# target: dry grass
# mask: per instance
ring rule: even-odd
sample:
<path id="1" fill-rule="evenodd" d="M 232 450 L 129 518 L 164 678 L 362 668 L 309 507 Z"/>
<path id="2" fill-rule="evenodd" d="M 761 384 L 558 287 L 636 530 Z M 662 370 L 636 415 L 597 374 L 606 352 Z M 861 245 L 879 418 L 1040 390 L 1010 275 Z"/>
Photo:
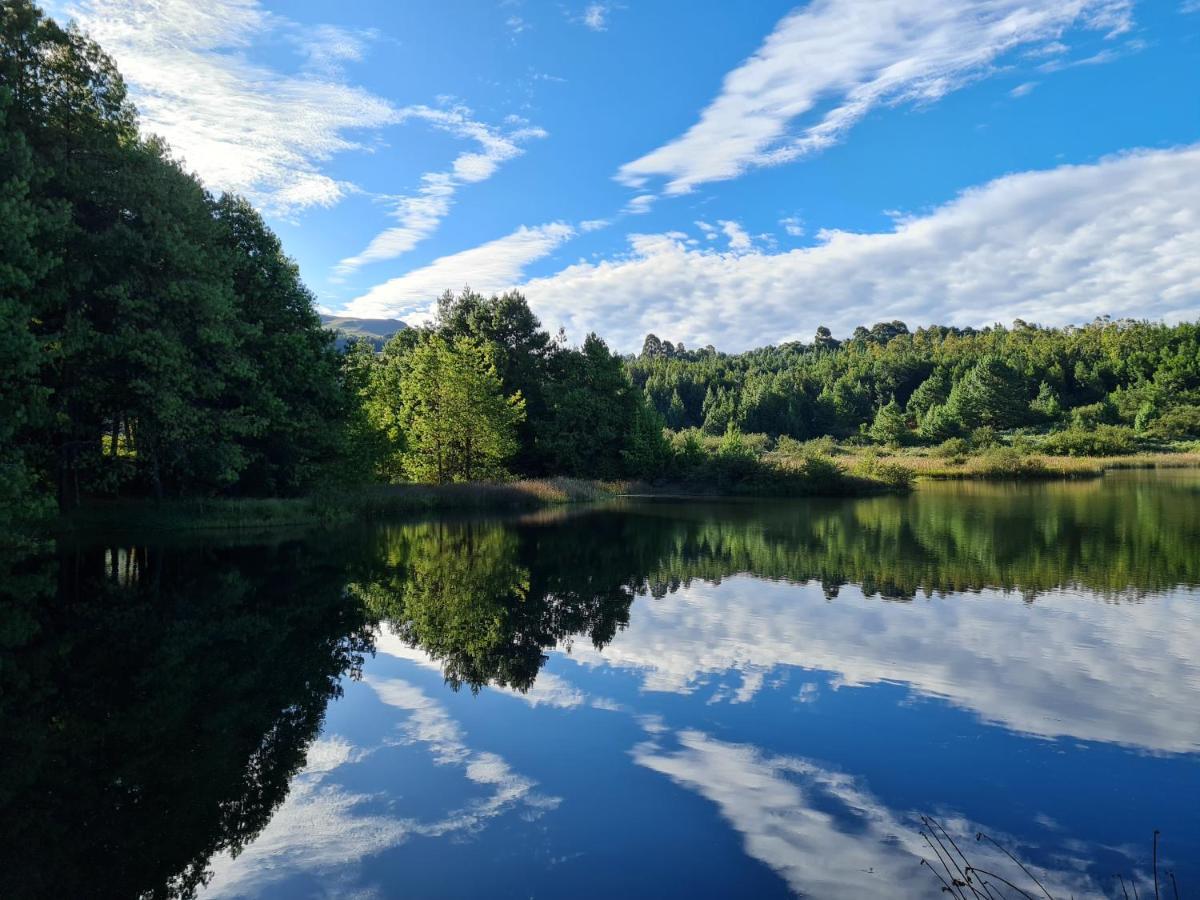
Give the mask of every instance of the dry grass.
<path id="1" fill-rule="evenodd" d="M 526 479 L 508 482 L 485 482 L 441 485 L 399 484 L 364 489 L 361 493 L 342 498 L 351 513 L 368 517 L 396 513 L 448 509 L 526 509 L 552 505 L 596 501 L 615 496 L 626 491 L 625 483 L 556 477 L 544 479 Z M 326 498 L 322 505 L 338 504 L 339 498 Z"/>
<path id="2" fill-rule="evenodd" d="M 1024 471 L 1003 472 L 998 470 L 993 458 L 984 453 L 959 459 L 947 459 L 925 453 L 901 452 L 879 457 L 879 459 L 909 468 L 917 477 L 933 479 L 981 479 L 1001 477 L 1030 478 L 1090 478 L 1102 476 L 1105 471 L 1120 469 L 1189 468 L 1200 467 L 1200 453 L 1146 453 L 1109 457 L 1067 457 L 1042 454 L 1029 454 L 1022 457 L 1025 462 Z M 837 458 L 848 467 L 853 467 L 864 454 L 849 454 Z"/>

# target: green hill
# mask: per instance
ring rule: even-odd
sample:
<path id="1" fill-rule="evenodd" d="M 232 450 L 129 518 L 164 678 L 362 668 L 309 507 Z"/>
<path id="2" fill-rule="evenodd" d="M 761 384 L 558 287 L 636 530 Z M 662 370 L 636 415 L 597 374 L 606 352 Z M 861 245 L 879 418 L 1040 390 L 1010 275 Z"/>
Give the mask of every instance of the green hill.
<path id="1" fill-rule="evenodd" d="M 321 319 L 323 326 L 338 333 L 338 347 L 343 347 L 349 338 L 368 340 L 378 351 L 396 333 L 409 327 L 405 322 L 395 319 L 379 319 L 357 318 L 322 314 Z"/>

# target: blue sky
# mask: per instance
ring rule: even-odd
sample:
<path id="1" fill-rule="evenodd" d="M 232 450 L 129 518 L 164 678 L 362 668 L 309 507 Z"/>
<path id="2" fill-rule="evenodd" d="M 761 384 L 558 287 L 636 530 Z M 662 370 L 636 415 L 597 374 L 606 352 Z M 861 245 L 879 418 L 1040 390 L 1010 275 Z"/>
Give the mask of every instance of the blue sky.
<path id="1" fill-rule="evenodd" d="M 486 293 L 520 286 L 549 329 L 565 326 L 572 341 L 595 329 L 621 350 L 636 349 L 645 333 L 730 350 L 809 337 L 820 323 L 840 334 L 882 318 L 979 326 L 1018 317 L 1050 324 L 1087 321 L 1099 313 L 1180 321 L 1200 314 L 1200 3 L 1192 0 L 821 0 L 805 4 L 704 2 L 317 2 L 81 0 L 48 6 L 59 18 L 75 18 L 117 58 L 149 130 L 163 135 L 211 189 L 243 192 L 264 210 L 325 310 L 420 321 L 439 292 L 467 284 Z"/>

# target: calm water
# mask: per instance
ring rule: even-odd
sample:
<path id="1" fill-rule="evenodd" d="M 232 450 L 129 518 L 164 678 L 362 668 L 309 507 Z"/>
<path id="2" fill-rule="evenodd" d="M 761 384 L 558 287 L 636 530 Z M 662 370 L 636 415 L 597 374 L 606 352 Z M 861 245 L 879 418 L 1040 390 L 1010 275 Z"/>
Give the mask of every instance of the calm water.
<path id="1" fill-rule="evenodd" d="M 1123 896 L 1118 871 L 1152 897 L 1152 832 L 1160 829 L 1160 879 L 1173 870 L 1184 898 L 1200 893 L 1200 474 L 1125 474 L 1094 482 L 1029 486 L 927 485 L 910 498 L 762 503 L 641 502 L 504 519 L 447 518 L 348 531 L 165 542 L 139 536 L 62 548 L 57 557 L 20 564 L 5 577 L 0 619 L 0 897 L 439 897 L 790 896 L 880 898 L 941 896 L 920 816 L 935 815 L 972 863 L 1044 896 L 982 831 L 1033 870 L 1053 897 Z"/>

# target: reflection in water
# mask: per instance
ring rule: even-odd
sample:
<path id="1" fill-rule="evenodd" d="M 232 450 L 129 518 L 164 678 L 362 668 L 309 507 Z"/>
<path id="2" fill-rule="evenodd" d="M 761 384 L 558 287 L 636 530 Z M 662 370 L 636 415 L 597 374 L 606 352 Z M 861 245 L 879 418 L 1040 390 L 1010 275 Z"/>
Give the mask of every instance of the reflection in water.
<path id="1" fill-rule="evenodd" d="M 938 811 L 963 836 L 984 824 L 1003 829 L 1063 895 L 1094 896 L 1109 891 L 1098 866 L 1138 868 L 1129 831 L 1101 820 L 1086 839 L 1052 824 L 1025 827 L 982 796 L 950 734 L 971 736 L 999 769 L 988 776 L 1018 792 L 1063 753 L 1098 775 L 1144 786 L 1121 797 L 1133 820 L 1171 828 L 1175 847 L 1198 848 L 1200 826 L 1180 812 L 1178 772 L 1194 782 L 1200 743 L 1200 603 L 1200 480 L 1186 474 L 1032 486 L 928 485 L 909 498 L 773 503 L 639 502 L 510 520 L 446 519 L 272 543 L 77 546 L 8 567 L 0 616 L 0 809 L 9 832 L 0 843 L 0 896 L 192 896 L 237 896 L 358 890 L 350 871 L 374 866 L 384 893 L 412 886 L 382 862 L 414 845 L 426 856 L 452 838 L 492 845 L 495 860 L 533 851 L 493 823 L 519 821 L 568 845 L 554 859 L 591 885 L 604 883 L 570 806 L 589 778 L 608 778 L 611 788 L 653 775 L 612 811 L 626 823 L 601 837 L 609 859 L 635 822 L 688 796 L 703 798 L 719 817 L 695 838 L 715 846 L 732 826 L 748 860 L 776 879 L 757 888 L 831 896 L 934 896 L 937 887 L 920 871 L 916 810 Z M 880 726 L 897 742 L 927 733 L 932 770 L 942 761 L 949 780 L 924 782 L 913 797 L 896 788 L 889 749 L 866 740 Z M 536 747 L 592 727 L 579 767 L 563 774 Z M 472 893 L 470 871 L 456 864 L 427 870 L 426 893 Z M 555 892 L 549 863 L 518 868 L 512 892 Z M 680 867 L 683 860 L 630 845 L 639 867 Z M 329 701 L 347 690 L 337 728 L 322 727 Z M 723 864 L 739 886 L 761 876 L 726 858 Z"/>
<path id="2" fill-rule="evenodd" d="M 281 801 L 321 726 L 327 703 L 340 692 L 339 676 L 357 667 L 368 644 L 361 610 L 341 602 L 340 572 L 294 544 L 235 550 L 130 547 L 63 550 L 56 560 L 28 560 L 9 574 L 0 611 L 4 649 L 0 688 L 0 808 L 6 833 L 0 843 L 0 897 L 125 897 L 189 895 L 202 883 L 209 858 L 218 850 L 239 850 L 261 830 Z"/>

